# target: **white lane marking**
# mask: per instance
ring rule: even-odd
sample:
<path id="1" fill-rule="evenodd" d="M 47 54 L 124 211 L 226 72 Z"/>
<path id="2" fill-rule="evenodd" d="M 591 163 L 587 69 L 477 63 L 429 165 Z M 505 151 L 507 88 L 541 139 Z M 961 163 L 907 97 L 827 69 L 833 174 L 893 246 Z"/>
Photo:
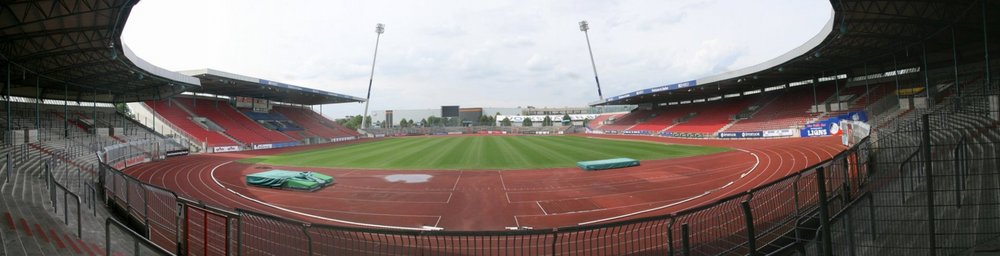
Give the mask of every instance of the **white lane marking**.
<path id="1" fill-rule="evenodd" d="M 721 187 L 709 190 L 699 195 L 687 198 L 683 200 L 665 205 L 616 216 L 601 219 L 578 223 L 578 225 L 585 225 L 603 222 L 611 220 L 619 219 L 636 215 L 653 211 L 659 210 L 677 205 L 700 198 L 727 187 L 735 183 L 735 181 L 732 181 Z M 755 164 L 746 172 L 742 173 L 738 180 L 748 175 L 758 167 L 760 162 L 758 156 L 754 153 L 741 149 L 736 149 L 751 154 L 755 159 Z"/>
<path id="2" fill-rule="evenodd" d="M 222 166 L 230 163 L 234 161 L 228 161 L 212 168 L 210 175 L 215 183 L 222 188 L 238 196 L 253 202 L 289 213 L 328 221 L 360 226 L 380 228 L 384 228 L 408 230 L 439 230 L 439 228 L 419 227 L 421 228 L 385 225 L 366 223 L 331 218 L 305 213 L 289 209 L 261 201 L 257 199 L 246 196 L 224 186 L 214 175 L 217 169 Z"/>
<path id="3" fill-rule="evenodd" d="M 542 210 L 544 215 L 548 215 L 547 211 L 541 206 L 539 201 L 536 201 L 536 205 Z"/>

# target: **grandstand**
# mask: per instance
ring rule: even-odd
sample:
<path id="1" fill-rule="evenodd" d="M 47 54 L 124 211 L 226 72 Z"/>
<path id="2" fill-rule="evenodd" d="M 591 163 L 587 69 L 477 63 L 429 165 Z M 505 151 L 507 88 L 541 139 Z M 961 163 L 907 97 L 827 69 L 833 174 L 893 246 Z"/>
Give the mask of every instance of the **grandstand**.
<path id="1" fill-rule="evenodd" d="M 1000 61 L 990 57 L 1000 43 L 1000 15 L 986 15 L 1000 9 L 995 1 L 831 1 L 834 16 L 816 37 L 787 54 L 758 65 L 683 83 L 644 89 L 604 99 L 591 105 L 643 105 L 632 112 L 603 114 L 586 125 L 591 133 L 649 132 L 626 139 L 733 146 L 783 164 L 785 173 L 740 171 L 721 174 L 761 180 L 730 183 L 712 190 L 683 191 L 681 183 L 669 192 L 656 192 L 656 179 L 677 181 L 681 175 L 703 180 L 734 160 L 699 160 L 701 168 L 671 176 L 659 175 L 666 165 L 635 173 L 595 172 L 593 179 L 580 178 L 584 174 L 546 171 L 550 177 L 474 171 L 477 179 L 455 179 L 440 191 L 405 190 L 405 198 L 391 203 L 395 212 L 363 212 L 368 205 L 393 193 L 373 186 L 345 195 L 354 214 L 371 216 L 347 221 L 314 223 L 311 218 L 278 214 L 278 206 L 265 207 L 214 186 L 176 180 L 174 184 L 153 184 L 171 173 L 188 173 L 192 179 L 207 179 L 214 168 L 241 155 L 266 154 L 367 141 L 307 106 L 361 101 L 365 99 L 207 69 L 176 73 L 158 68 L 135 56 L 120 40 L 120 32 L 135 1 L 17 1 L 0 3 L 0 46 L 4 103 L 0 104 L 4 133 L 0 156 L 0 236 L 3 240 L 0 255 L 233 255 L 502 255 L 744 255 L 748 254 L 887 255 L 980 254 L 994 252 L 1000 241 L 1000 197 L 1000 128 Z M 785 137 L 809 137 L 827 119 L 846 114 L 866 113 L 868 121 L 843 119 L 845 145 L 815 144 L 808 138 L 761 140 L 688 139 L 688 133 L 710 138 L 728 132 L 760 132 L 762 139 L 772 130 L 795 130 Z M 378 134 L 490 134 L 494 131 L 523 134 L 571 132 L 573 127 L 423 127 L 382 131 Z M 510 230 L 442 230 L 434 220 L 464 228 L 485 222 L 496 213 L 543 208 L 566 211 L 512 217 L 539 228 L 518 225 Z M 418 217 L 428 209 L 406 207 L 418 193 L 437 198 L 420 204 L 459 204 L 460 209 L 481 213 L 413 221 L 423 226 L 396 226 L 377 224 Z M 599 197 L 603 204 L 632 202 L 645 208 L 614 216 L 603 215 L 601 205 L 588 200 Z M 497 197 L 451 197 L 462 184 L 465 191 L 502 191 Z M 526 201 L 530 207 L 496 207 L 491 200 L 510 201 Z M 231 154 L 208 154 L 214 152 L 294 146 L 298 147 Z M 588 185 L 600 188 L 600 195 L 576 194 Z M 816 153 L 809 166 L 794 156 Z M 546 193 L 523 193 L 541 182 Z M 569 195 L 570 199 L 550 201 L 530 197 L 552 197 Z M 620 191 L 629 196 L 618 197 L 606 191 Z M 614 175 L 629 176 L 627 180 L 610 179 Z M 693 197 L 678 197 L 673 193 L 691 193 Z M 573 193 L 551 192 L 570 187 Z"/>
<path id="2" fill-rule="evenodd" d="M 215 152 L 272 148 L 356 139 L 360 134 L 344 127 L 302 105 L 329 104 L 363 100 L 359 98 L 306 88 L 209 69 L 182 71 L 201 80 L 201 88 L 172 98 L 148 101 L 130 105 L 141 113 L 139 118 L 152 123 L 168 124 L 164 129 L 198 145 L 202 145 L 205 152 Z"/>

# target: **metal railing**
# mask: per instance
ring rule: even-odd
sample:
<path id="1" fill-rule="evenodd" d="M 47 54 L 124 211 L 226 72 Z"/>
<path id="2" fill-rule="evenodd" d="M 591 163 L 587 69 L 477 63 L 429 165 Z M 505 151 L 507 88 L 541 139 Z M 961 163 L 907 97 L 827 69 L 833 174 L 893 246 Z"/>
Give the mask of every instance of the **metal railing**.
<path id="1" fill-rule="evenodd" d="M 175 254 L 165 249 L 160 247 L 144 237 L 144 236 L 130 229 L 124 224 L 112 218 L 106 218 L 105 223 L 105 255 L 109 256 L 113 255 L 113 247 L 111 246 L 112 228 L 113 226 L 117 230 L 126 234 L 129 238 L 133 240 L 133 246 L 130 255 L 138 256 L 145 255 L 175 255 Z"/>
<path id="2" fill-rule="evenodd" d="M 675 213 L 604 223 L 546 229 L 503 231 L 418 231 L 337 226 L 307 223 L 243 209 L 224 210 L 181 197 L 169 191 L 131 178 L 106 163 L 101 164 L 104 193 L 110 205 L 122 208 L 151 242 L 180 254 L 242 255 L 247 254 L 314 255 L 622 255 L 748 255 L 782 253 L 830 255 L 920 255 L 969 251 L 977 246 L 1000 238 L 1000 176 L 997 143 L 1000 139 L 995 111 L 978 96 L 996 97 L 995 93 L 987 95 L 966 95 L 960 104 L 941 103 L 937 107 L 901 117 L 828 160 L 753 189 Z"/>
<path id="3" fill-rule="evenodd" d="M 974 253 L 978 247 L 994 243 L 1000 240 L 1000 157 L 1000 132 L 996 102 L 990 104 L 988 99 L 997 97 L 997 92 L 974 87 L 959 97 L 952 97 L 914 115 L 894 121 L 891 125 L 874 132 L 874 150 L 871 154 L 871 168 L 878 171 L 869 176 L 861 193 L 843 203 L 848 207 L 832 212 L 830 228 L 831 238 L 807 245 L 816 249 L 816 254 L 825 255 L 820 249 L 829 245 L 832 255 L 949 255 Z"/>
<path id="4" fill-rule="evenodd" d="M 141 225 L 153 242 L 164 248 L 177 248 L 178 255 L 186 253 L 232 255 L 255 254 L 312 255 L 478 254 L 585 255 L 653 254 L 698 255 L 763 253 L 776 251 L 792 243 L 808 240 L 817 228 L 808 215 L 825 206 L 832 212 L 842 210 L 844 203 L 838 203 L 852 191 L 857 191 L 865 179 L 870 140 L 865 139 L 832 159 L 746 192 L 739 193 L 704 205 L 676 213 L 607 223 L 546 229 L 507 231 L 413 231 L 336 226 L 306 223 L 242 209 L 233 212 L 208 206 L 177 196 L 168 190 L 140 182 L 103 163 L 101 169 L 106 197 L 109 203 L 124 209 L 125 215 Z M 824 193 L 829 195 L 831 203 L 821 204 Z M 156 190 L 164 196 L 154 200 L 151 196 Z M 164 215 L 159 217 L 151 216 L 156 213 Z"/>
<path id="5" fill-rule="evenodd" d="M 47 182 L 49 189 L 49 197 L 53 211 L 53 212 L 58 213 L 59 209 L 58 204 L 58 192 L 61 191 L 63 195 L 63 204 L 62 209 L 64 216 L 64 223 L 68 226 L 70 225 L 69 218 L 69 205 L 70 201 L 69 198 L 72 197 L 75 204 L 76 214 L 77 237 L 82 239 L 82 226 L 84 225 L 82 221 L 82 205 L 80 197 L 58 182 L 51 171 L 49 163 L 45 163 L 44 165 Z"/>

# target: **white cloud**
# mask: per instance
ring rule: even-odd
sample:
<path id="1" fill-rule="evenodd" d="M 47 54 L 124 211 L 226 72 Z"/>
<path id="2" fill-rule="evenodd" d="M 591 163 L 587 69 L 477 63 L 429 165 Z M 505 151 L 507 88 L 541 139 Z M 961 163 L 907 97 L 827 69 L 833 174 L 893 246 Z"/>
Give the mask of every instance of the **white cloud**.
<path id="1" fill-rule="evenodd" d="M 366 92 L 375 39 L 374 23 L 386 23 L 386 32 L 381 38 L 373 88 L 372 109 L 436 108 L 441 105 L 496 107 L 509 106 L 581 106 L 597 99 L 585 37 L 577 28 L 577 21 L 585 19 L 591 23 L 590 37 L 605 97 L 638 89 L 694 79 L 724 71 L 746 67 L 783 54 L 814 36 L 829 17 L 829 1 L 775 0 L 747 1 L 729 0 L 637 1 L 519 1 L 497 0 L 473 1 L 436 1 L 202 0 L 143 0 L 132 10 L 123 39 L 139 56 L 156 65 L 173 70 L 209 68 L 362 97 Z M 323 107 L 330 116 L 359 114 L 364 104 L 342 104 Z"/>

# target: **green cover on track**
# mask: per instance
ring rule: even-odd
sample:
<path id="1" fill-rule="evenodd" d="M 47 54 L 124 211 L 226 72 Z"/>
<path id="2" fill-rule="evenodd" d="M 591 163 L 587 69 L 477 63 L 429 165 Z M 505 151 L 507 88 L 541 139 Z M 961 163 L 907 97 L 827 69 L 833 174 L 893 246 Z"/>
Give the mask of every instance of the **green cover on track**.
<path id="1" fill-rule="evenodd" d="M 599 170 L 637 166 L 639 165 L 639 161 L 635 159 L 627 158 L 615 158 L 613 159 L 609 159 L 577 162 L 577 166 L 584 170 Z"/>
<path id="2" fill-rule="evenodd" d="M 307 190 L 312 191 L 329 185 L 333 183 L 333 178 L 323 174 L 312 172 L 291 171 L 281 170 L 273 170 L 269 171 L 250 174 L 246 176 L 246 181 L 248 185 L 275 188 L 284 188 L 300 190 Z"/>

